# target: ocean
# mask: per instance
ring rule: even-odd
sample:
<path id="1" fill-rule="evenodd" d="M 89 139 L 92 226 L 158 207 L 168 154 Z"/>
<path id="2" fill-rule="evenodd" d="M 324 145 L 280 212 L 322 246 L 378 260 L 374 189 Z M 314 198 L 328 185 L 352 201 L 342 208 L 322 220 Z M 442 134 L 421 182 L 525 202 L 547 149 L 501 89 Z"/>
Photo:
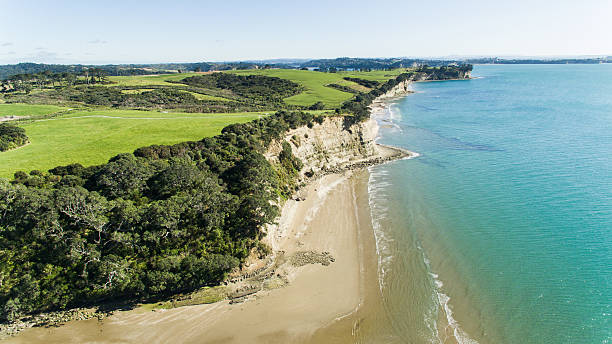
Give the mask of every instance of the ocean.
<path id="1" fill-rule="evenodd" d="M 472 80 L 413 83 L 414 93 L 393 101 L 386 114 L 377 118 L 381 127 L 379 142 L 419 152 L 422 156 L 370 168 L 369 198 L 379 258 L 378 271 L 383 313 L 384 330 L 364 335 L 368 342 L 441 343 L 612 343 L 612 65 L 475 65 Z"/>

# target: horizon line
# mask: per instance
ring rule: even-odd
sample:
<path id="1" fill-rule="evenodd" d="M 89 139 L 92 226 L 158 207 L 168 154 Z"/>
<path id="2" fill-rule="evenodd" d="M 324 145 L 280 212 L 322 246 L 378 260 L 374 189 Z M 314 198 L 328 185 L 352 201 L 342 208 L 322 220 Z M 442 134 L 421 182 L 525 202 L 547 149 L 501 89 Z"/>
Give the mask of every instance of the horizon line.
<path id="1" fill-rule="evenodd" d="M 314 58 L 295 57 L 267 58 L 253 58 L 237 59 L 219 60 L 215 61 L 211 60 L 189 61 L 139 62 L 72 62 L 44 62 L 22 61 L 14 63 L 9 63 L 1 64 L 6 66 L 11 65 L 26 64 L 24 63 L 55 65 L 144 65 L 167 64 L 183 64 L 206 63 L 216 63 L 265 62 L 279 60 L 300 60 L 304 62 L 318 60 L 332 60 L 345 58 L 354 59 L 398 59 L 443 60 L 453 61 L 454 60 L 477 59 L 493 58 L 511 60 L 533 59 L 540 60 L 552 60 L 573 59 L 582 60 L 598 58 L 612 58 L 612 54 L 564 55 L 508 55 L 455 55 L 433 56 L 395 56 L 385 57 L 381 56 L 377 57 L 356 57 L 346 56 Z M 282 62 L 277 63 L 282 64 Z"/>

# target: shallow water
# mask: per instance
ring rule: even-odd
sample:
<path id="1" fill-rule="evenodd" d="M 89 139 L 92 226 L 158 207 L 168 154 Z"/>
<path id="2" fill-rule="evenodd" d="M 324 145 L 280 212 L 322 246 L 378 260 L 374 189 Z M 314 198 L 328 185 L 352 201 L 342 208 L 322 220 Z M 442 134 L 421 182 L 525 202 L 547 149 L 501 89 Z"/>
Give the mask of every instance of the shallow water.
<path id="1" fill-rule="evenodd" d="M 379 277 L 387 328 L 376 336 L 414 343 L 464 342 L 495 343 L 607 343 L 612 341 L 612 65 L 488 65 L 475 67 L 473 80 L 421 83 L 413 85 L 416 93 L 395 101 L 387 115 L 377 118 L 382 126 L 380 142 L 420 152 L 421 157 L 370 168 L 370 203 L 379 253 Z"/>

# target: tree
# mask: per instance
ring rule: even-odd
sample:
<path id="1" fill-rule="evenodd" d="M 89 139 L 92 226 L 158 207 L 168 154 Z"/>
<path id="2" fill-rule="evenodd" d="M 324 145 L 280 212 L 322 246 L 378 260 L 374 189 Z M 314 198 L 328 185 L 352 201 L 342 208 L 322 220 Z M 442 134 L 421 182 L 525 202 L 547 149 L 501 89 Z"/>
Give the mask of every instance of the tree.
<path id="1" fill-rule="evenodd" d="M 93 239 L 98 245 L 105 238 L 108 228 L 108 220 L 106 213 L 109 209 L 109 204 L 106 199 L 96 192 L 90 192 L 84 188 L 78 187 L 64 187 L 55 191 L 55 204 L 58 212 L 64 215 L 69 220 L 68 224 L 76 231 L 85 235 L 90 231 L 96 234 Z"/>
<path id="2" fill-rule="evenodd" d="M 323 110 L 325 108 L 325 104 L 323 102 L 319 101 L 311 105 L 308 109 L 311 110 Z"/>
<path id="3" fill-rule="evenodd" d="M 0 152 L 16 148 L 28 144 L 29 140 L 24 129 L 16 126 L 12 124 L 4 122 L 6 123 L 0 123 Z"/>
<path id="4" fill-rule="evenodd" d="M 148 178 L 153 175 L 155 171 L 151 170 L 149 166 L 144 159 L 139 159 L 130 154 L 120 154 L 110 160 L 98 173 L 95 177 L 96 188 L 105 196 L 110 199 L 120 197 L 127 198 L 138 197 L 142 192 Z"/>
<path id="5" fill-rule="evenodd" d="M 2 310 L 2 316 L 7 320 L 10 322 L 13 322 L 20 318 L 22 314 L 20 304 L 20 302 L 18 298 L 14 298 L 16 299 L 9 299 L 4 306 Z"/>

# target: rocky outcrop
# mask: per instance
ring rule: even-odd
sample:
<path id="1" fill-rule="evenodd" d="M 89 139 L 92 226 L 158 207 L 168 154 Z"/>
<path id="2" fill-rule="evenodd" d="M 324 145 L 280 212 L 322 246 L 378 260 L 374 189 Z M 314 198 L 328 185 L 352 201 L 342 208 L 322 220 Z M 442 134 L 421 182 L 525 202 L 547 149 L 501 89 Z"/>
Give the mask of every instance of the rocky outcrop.
<path id="1" fill-rule="evenodd" d="M 11 323 L 0 323 L 0 340 L 10 337 L 28 328 L 35 327 L 56 327 L 69 321 L 82 320 L 86 320 L 94 318 L 101 320 L 110 315 L 111 314 L 97 309 L 75 308 L 75 309 L 45 313 L 41 313 L 27 318 L 20 319 Z"/>

